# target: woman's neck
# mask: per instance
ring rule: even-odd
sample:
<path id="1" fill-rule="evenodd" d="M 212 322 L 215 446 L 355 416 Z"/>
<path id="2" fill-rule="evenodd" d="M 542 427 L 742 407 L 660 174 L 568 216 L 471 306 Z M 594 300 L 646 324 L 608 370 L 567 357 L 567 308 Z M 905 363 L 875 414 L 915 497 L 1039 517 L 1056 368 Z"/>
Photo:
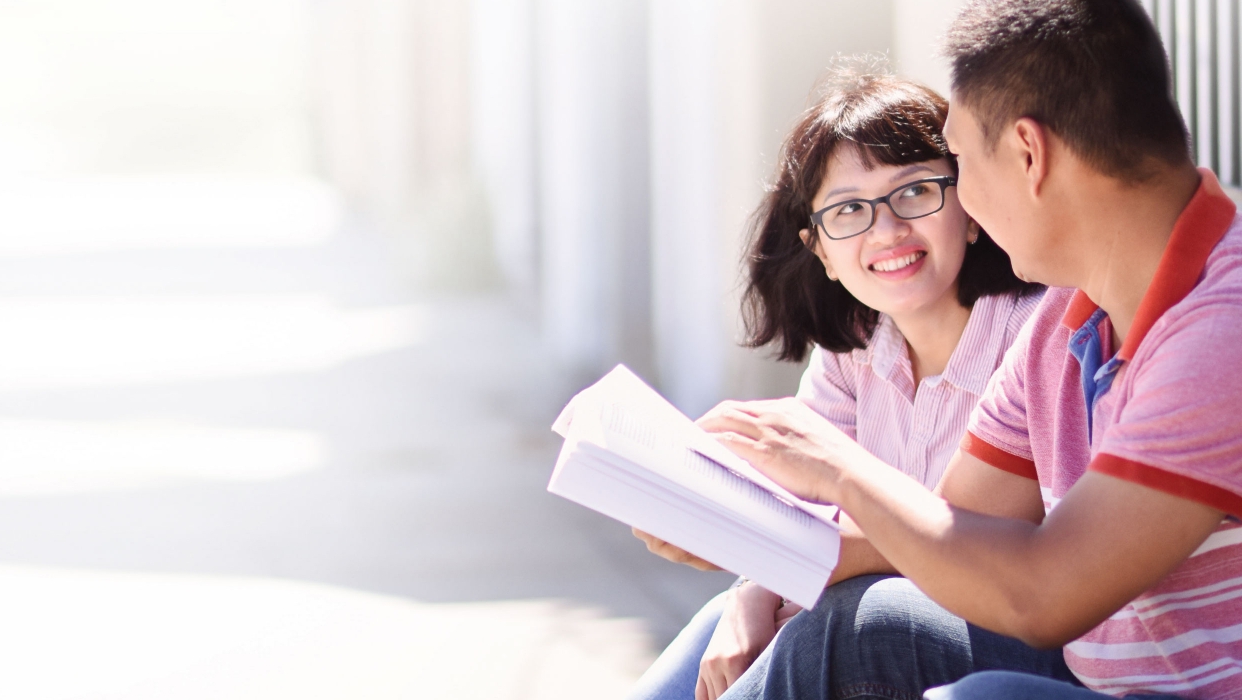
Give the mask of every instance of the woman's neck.
<path id="1" fill-rule="evenodd" d="M 970 309 L 962 306 L 957 300 L 956 290 L 942 298 L 935 309 L 926 309 L 901 317 L 893 316 L 894 323 L 906 340 L 916 392 L 922 378 L 942 374 L 964 331 L 970 316 Z"/>

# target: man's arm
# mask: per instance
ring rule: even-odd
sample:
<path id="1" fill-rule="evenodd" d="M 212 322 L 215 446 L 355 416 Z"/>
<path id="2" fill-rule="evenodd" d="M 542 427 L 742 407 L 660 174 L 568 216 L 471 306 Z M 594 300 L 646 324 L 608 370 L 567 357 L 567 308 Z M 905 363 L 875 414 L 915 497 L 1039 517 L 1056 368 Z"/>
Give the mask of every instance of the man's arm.
<path id="1" fill-rule="evenodd" d="M 1037 482 L 996 468 L 960 450 L 950 462 L 935 492 L 951 505 L 983 514 L 1027 520 L 1037 524 L 1043 520 L 1043 502 Z M 847 513 L 842 512 L 840 519 L 841 544 L 838 562 L 832 573 L 829 585 L 861 575 L 900 573 L 869 541 L 862 530 Z M 717 566 L 635 528 L 633 534 L 644 542 L 650 551 L 668 560 L 705 571 L 720 570 Z"/>
<path id="2" fill-rule="evenodd" d="M 1037 481 L 998 469 L 966 453 L 958 451 L 950 462 L 934 492 L 951 505 L 982 514 L 1026 520 L 1036 524 L 1042 521 L 1044 514 L 1042 498 Z M 862 529 L 846 512 L 841 513 L 841 553 L 839 562 L 830 579 L 830 585 L 862 574 L 901 573 L 867 538 Z"/>
<path id="3" fill-rule="evenodd" d="M 1038 481 L 1001 470 L 959 449 L 952 457 L 934 492 L 952 506 L 986 515 L 1019 519 L 1038 524 L 1044 519 L 1044 506 Z"/>
<path id="4" fill-rule="evenodd" d="M 1177 567 L 1219 524 L 1224 514 L 1212 508 L 1139 485 L 1092 472 L 1083 476 L 1041 523 L 1032 497 L 1039 491 L 1026 484 L 1024 497 L 947 477 L 940 492 L 983 509 L 1024 507 L 1028 518 L 990 516 L 955 506 L 884 464 L 796 401 L 742 403 L 714 418 L 706 428 L 721 435 L 726 445 L 800 497 L 839 504 L 854 519 L 877 551 L 943 607 L 977 625 L 1043 647 L 1056 647 L 1080 636 Z M 969 455 L 956 455 L 949 471 L 979 471 Z M 993 475 L 997 483 L 1023 478 L 1006 474 Z"/>

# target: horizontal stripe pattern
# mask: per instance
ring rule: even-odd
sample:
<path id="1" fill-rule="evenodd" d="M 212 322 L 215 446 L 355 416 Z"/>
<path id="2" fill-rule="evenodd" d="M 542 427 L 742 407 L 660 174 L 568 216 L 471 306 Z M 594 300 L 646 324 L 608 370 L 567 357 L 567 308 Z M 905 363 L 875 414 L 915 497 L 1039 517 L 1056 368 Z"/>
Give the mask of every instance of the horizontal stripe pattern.
<path id="1" fill-rule="evenodd" d="M 1065 645 L 1066 662 L 1085 686 L 1100 692 L 1120 695 L 1139 691 L 1176 694 L 1191 698 L 1242 697 L 1242 528 L 1228 518 L 1177 570 L 1081 638 Z"/>

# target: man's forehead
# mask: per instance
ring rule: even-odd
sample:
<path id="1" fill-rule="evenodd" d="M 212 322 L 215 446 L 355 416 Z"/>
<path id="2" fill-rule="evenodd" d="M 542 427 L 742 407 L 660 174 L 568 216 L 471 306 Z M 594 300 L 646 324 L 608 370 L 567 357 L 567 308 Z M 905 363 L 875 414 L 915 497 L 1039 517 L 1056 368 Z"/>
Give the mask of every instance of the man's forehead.
<path id="1" fill-rule="evenodd" d="M 977 124 L 970 110 L 957 100 L 952 100 L 949 105 L 944 130 L 944 134 L 947 141 L 952 142 L 966 136 L 970 130 L 977 130 Z"/>

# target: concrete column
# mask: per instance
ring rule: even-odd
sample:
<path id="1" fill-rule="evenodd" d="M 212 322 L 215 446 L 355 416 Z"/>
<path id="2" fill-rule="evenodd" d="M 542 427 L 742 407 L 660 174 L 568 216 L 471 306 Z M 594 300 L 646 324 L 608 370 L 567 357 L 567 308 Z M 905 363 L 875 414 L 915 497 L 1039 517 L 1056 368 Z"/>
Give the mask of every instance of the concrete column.
<path id="1" fill-rule="evenodd" d="M 460 0 L 324 0 L 316 6 L 318 108 L 324 171 L 348 196 L 352 205 L 392 238 L 395 260 L 414 284 L 432 287 L 477 287 L 492 283 L 491 247 L 483 223 L 483 197 L 475 179 L 471 161 L 470 42 L 470 5 Z"/>
<path id="2" fill-rule="evenodd" d="M 642 374 L 646 367 L 648 313 L 647 240 L 648 181 L 646 115 L 646 6 L 637 0 L 537 0 L 536 21 L 537 98 L 541 303 L 544 332 L 559 360 L 589 375 L 616 361 L 626 361 Z"/>
<path id="3" fill-rule="evenodd" d="M 891 0 L 851 4 L 814 0 L 650 0 L 650 63 L 651 87 L 653 291 L 656 366 L 660 384 L 672 401 L 688 413 L 699 414 L 721 399 L 792 394 L 801 368 L 772 362 L 765 351 L 749 351 L 736 346 L 742 335 L 739 311 L 745 224 L 763 195 L 763 184 L 771 175 L 782 139 L 804 107 L 817 77 L 836 55 L 887 51 L 893 33 Z"/>
<path id="4" fill-rule="evenodd" d="M 538 292 L 537 143 L 535 100 L 535 0 L 471 0 L 471 94 L 473 133 L 473 160 L 485 193 L 484 207 L 499 268 L 511 290 L 529 305 L 535 304 Z"/>

